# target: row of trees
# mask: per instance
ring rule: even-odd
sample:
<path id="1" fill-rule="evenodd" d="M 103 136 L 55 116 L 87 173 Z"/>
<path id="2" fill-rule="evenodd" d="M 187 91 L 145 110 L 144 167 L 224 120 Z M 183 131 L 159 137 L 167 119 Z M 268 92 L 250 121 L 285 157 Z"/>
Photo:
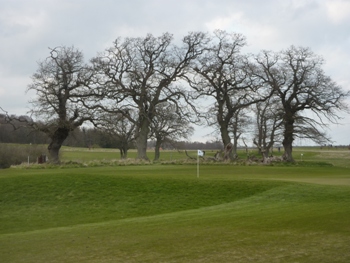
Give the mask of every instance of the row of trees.
<path id="1" fill-rule="evenodd" d="M 122 136 L 127 151 L 130 140 L 135 140 L 139 159 L 148 159 L 146 152 L 148 139 L 152 136 L 156 139 L 156 150 L 166 138 L 185 138 L 192 133 L 191 123 L 200 123 L 216 127 L 220 134 L 224 146 L 233 143 L 230 159 L 235 155 L 238 139 L 242 138 L 250 116 L 255 113 L 256 130 L 253 142 L 266 154 L 274 143 L 281 139 L 284 149 L 284 159 L 293 162 L 292 147 L 295 137 L 307 138 L 320 142 L 328 139 L 321 129 L 326 120 L 334 122 L 338 120 L 338 111 L 348 110 L 345 99 L 349 94 L 322 71 L 323 60 L 307 48 L 293 46 L 280 52 L 263 51 L 255 55 L 242 54 L 241 50 L 246 44 L 245 36 L 218 30 L 211 34 L 193 32 L 184 37 L 179 45 L 173 44 L 173 37 L 169 32 L 155 38 L 151 33 L 145 37 L 117 39 L 112 46 L 85 64 L 82 52 L 72 47 L 59 47 L 52 49 L 48 58 L 40 64 L 27 90 L 36 91 L 36 97 L 31 103 L 30 115 L 37 121 L 25 121 L 26 125 L 47 134 L 51 141 L 48 147 L 52 161 L 57 162 L 59 149 L 69 134 L 84 123 L 89 122 L 97 127 Z M 197 104 L 204 99 L 206 106 L 204 110 Z"/>
<path id="2" fill-rule="evenodd" d="M 23 123 L 14 119 L 22 119 L 26 118 L 29 120 L 31 118 L 22 116 L 21 117 L 15 116 L 10 116 L 11 119 L 13 119 L 12 123 L 8 123 L 5 121 L 9 118 L 4 114 L 0 114 L 0 143 L 9 143 L 30 144 L 28 143 L 37 144 L 44 144 L 48 142 L 47 136 L 39 131 L 33 130 L 29 127 L 21 127 Z"/>

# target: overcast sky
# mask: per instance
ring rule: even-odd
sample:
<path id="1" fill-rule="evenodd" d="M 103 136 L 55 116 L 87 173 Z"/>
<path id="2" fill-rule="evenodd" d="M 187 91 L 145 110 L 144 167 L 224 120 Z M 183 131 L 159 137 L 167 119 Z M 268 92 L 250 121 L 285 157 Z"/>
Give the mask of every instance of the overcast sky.
<path id="1" fill-rule="evenodd" d="M 45 59 L 49 54 L 48 47 L 65 46 L 74 46 L 83 51 L 86 61 L 111 45 L 117 37 L 142 37 L 149 33 L 158 36 L 166 31 L 172 33 L 175 39 L 180 39 L 190 31 L 212 32 L 215 28 L 246 35 L 248 46 L 241 51 L 257 53 L 263 49 L 277 51 L 287 48 L 292 45 L 310 47 L 312 51 L 325 59 L 324 71 L 346 90 L 350 90 L 350 0 L 186 0 L 20 0 L 0 0 L 0 106 L 12 114 L 25 114 L 28 109 L 27 102 L 32 94 L 24 93 L 31 81 L 30 76 L 37 70 L 37 61 Z M 350 116 L 345 114 L 341 125 L 331 125 L 329 132 L 336 144 L 350 144 Z M 198 129 L 192 140 L 205 141 L 211 137 L 206 135 L 208 130 Z"/>

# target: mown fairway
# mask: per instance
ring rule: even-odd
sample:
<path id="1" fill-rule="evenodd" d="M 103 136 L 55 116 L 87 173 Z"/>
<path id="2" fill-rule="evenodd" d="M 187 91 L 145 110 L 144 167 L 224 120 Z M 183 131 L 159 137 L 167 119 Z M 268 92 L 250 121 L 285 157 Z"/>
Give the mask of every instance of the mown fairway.
<path id="1" fill-rule="evenodd" d="M 190 262 L 350 262 L 350 169 L 343 167 L 322 165 L 289 166 L 269 166 L 201 165 L 199 179 L 196 174 L 196 165 L 154 165 L 47 169 L 14 169 L 0 170 L 0 262 Z M 310 154 L 315 160 L 318 156 Z"/>

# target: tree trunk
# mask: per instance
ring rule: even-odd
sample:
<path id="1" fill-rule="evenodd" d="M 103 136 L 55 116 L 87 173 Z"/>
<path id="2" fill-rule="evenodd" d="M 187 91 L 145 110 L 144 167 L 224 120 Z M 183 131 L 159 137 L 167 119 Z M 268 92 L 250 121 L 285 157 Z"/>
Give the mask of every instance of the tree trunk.
<path id="1" fill-rule="evenodd" d="M 268 163 L 269 151 L 269 149 L 261 150 L 261 148 L 258 149 L 260 149 L 260 153 L 261 153 L 263 158 L 263 162 L 264 164 Z"/>
<path id="2" fill-rule="evenodd" d="M 292 156 L 292 144 L 287 142 L 284 139 L 283 144 L 284 148 L 283 159 L 288 162 L 294 162 L 294 160 Z"/>
<path id="3" fill-rule="evenodd" d="M 128 153 L 128 148 L 126 147 L 125 146 L 123 150 L 124 152 L 123 159 L 127 159 Z"/>
<path id="4" fill-rule="evenodd" d="M 159 160 L 160 156 L 160 147 L 162 142 L 161 139 L 159 139 L 157 138 L 155 146 L 155 154 L 154 161 L 155 161 Z"/>
<path id="5" fill-rule="evenodd" d="M 150 130 L 149 127 L 150 122 L 146 119 L 144 119 L 141 124 L 139 128 L 139 129 L 136 140 L 136 146 L 138 154 L 137 155 L 137 159 L 149 160 L 149 158 L 147 156 L 147 142 L 149 131 Z"/>
<path id="6" fill-rule="evenodd" d="M 238 141 L 241 135 L 242 134 L 237 134 L 237 132 L 234 132 L 233 135 L 233 145 L 232 154 L 234 159 L 237 159 L 238 158 L 237 149 L 238 145 Z"/>
<path id="7" fill-rule="evenodd" d="M 224 147 L 225 147 L 229 144 L 231 143 L 231 139 L 229 135 L 229 133 L 227 127 L 226 127 L 222 125 L 221 125 L 220 129 L 223 145 L 224 143 Z M 227 159 L 233 160 L 233 155 L 232 150 L 229 153 L 229 157 L 228 155 Z"/>
<path id="8" fill-rule="evenodd" d="M 63 143 L 68 136 L 69 134 L 69 129 L 67 128 L 58 128 L 54 133 L 52 137 L 51 136 L 51 141 L 48 147 L 49 155 L 50 155 L 50 159 L 49 161 L 56 164 L 60 163 L 59 156 L 59 151 Z"/>
<path id="9" fill-rule="evenodd" d="M 282 143 L 284 147 L 283 159 L 288 162 L 294 162 L 294 160 L 292 154 L 292 145 L 294 138 L 293 139 L 294 127 L 294 121 L 293 119 L 285 121 L 285 125 L 284 138 Z"/>
<path id="10" fill-rule="evenodd" d="M 230 143 L 226 145 L 224 149 L 224 155 L 223 159 L 226 160 L 233 160 L 229 157 L 232 155 L 232 151 L 233 147 L 232 143 Z"/>
<path id="11" fill-rule="evenodd" d="M 120 152 L 120 158 L 123 159 L 127 159 L 127 149 L 128 151 L 127 147 L 122 146 L 122 147 L 119 148 Z"/>
<path id="12" fill-rule="evenodd" d="M 235 138 L 233 141 L 232 152 L 232 157 L 233 159 L 237 159 L 238 158 L 237 149 L 238 142 Z"/>

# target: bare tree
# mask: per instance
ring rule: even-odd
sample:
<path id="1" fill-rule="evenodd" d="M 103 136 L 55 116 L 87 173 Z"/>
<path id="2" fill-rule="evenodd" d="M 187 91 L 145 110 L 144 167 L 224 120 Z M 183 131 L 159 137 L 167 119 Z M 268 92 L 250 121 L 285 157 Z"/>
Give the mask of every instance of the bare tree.
<path id="1" fill-rule="evenodd" d="M 325 121 L 337 122 L 339 119 L 337 112 L 349 109 L 345 102 L 345 98 L 349 96 L 350 92 L 345 91 L 328 76 L 327 77 L 322 69 L 323 60 L 308 48 L 298 47 L 291 46 L 289 49 L 276 53 L 264 51 L 256 57 L 256 61 L 259 67 L 255 74 L 262 81 L 264 85 L 268 85 L 278 98 L 283 108 L 283 118 L 284 132 L 283 136 L 284 156 L 285 160 L 290 162 L 294 161 L 292 155 L 292 146 L 295 136 L 306 137 L 317 141 L 324 140 L 329 140 L 321 129 L 326 126 Z"/>
<path id="2" fill-rule="evenodd" d="M 271 97 L 267 101 L 254 104 L 255 109 L 256 129 L 255 135 L 253 139 L 253 143 L 257 146 L 260 154 L 262 154 L 265 163 L 273 146 L 277 141 L 281 140 L 282 135 L 283 119 L 283 110 L 277 98 Z"/>
<path id="3" fill-rule="evenodd" d="M 92 75 L 86 64 L 84 64 L 82 52 L 72 47 L 57 47 L 50 50 L 50 56 L 45 60 L 38 63 L 39 69 L 32 75 L 32 82 L 28 87 L 28 91 L 36 91 L 36 97 L 30 101 L 31 104 L 30 115 L 41 122 L 27 122 L 31 127 L 44 133 L 49 137 L 51 141 L 48 147 L 51 162 L 55 163 L 59 163 L 59 151 L 64 141 L 72 131 L 87 121 L 92 120 L 90 112 L 82 106 L 82 100 L 86 99 L 90 96 L 86 87 L 90 82 Z"/>
<path id="4" fill-rule="evenodd" d="M 168 103 L 161 103 L 156 108 L 156 114 L 152 121 L 151 127 L 152 135 L 156 140 L 155 145 L 155 155 L 154 160 L 158 160 L 160 156 L 160 148 L 162 144 L 167 141 L 169 142 L 176 141 L 180 139 L 188 139 L 193 133 L 193 127 L 191 127 L 189 122 L 183 115 L 176 113 L 176 105 Z"/>
<path id="5" fill-rule="evenodd" d="M 248 108 L 243 108 L 238 108 L 233 113 L 228 125 L 228 133 L 231 139 L 230 148 L 229 154 L 225 154 L 228 159 L 235 159 L 239 157 L 237 151 L 238 147 L 238 143 L 242 135 L 250 130 L 252 124 L 252 120 L 249 114 Z M 220 126 L 215 117 L 216 108 L 214 106 L 208 113 L 207 121 L 215 128 L 213 134 L 220 134 Z M 222 139 L 221 142 L 222 144 Z"/>
<path id="6" fill-rule="evenodd" d="M 243 107 L 242 108 L 238 108 L 234 113 L 229 124 L 229 130 L 232 135 L 233 142 L 232 145 L 232 152 L 234 157 L 238 156 L 237 152 L 238 142 L 242 135 L 243 134 L 247 132 L 251 127 L 252 123 L 251 117 L 248 114 L 248 109 Z"/>
<path id="7" fill-rule="evenodd" d="M 155 37 L 150 34 L 143 38 L 127 38 L 123 41 L 118 39 L 114 42 L 114 46 L 110 48 L 103 54 L 93 60 L 97 74 L 98 79 L 96 83 L 100 84 L 101 93 L 104 97 L 104 101 L 99 106 L 110 112 L 121 113 L 135 123 L 136 133 L 136 144 L 139 159 L 148 159 L 146 152 L 147 146 L 147 140 L 150 134 L 150 126 L 155 116 L 157 105 L 166 102 L 170 102 L 176 106 L 176 112 L 182 112 L 186 107 L 185 102 L 188 102 L 188 95 L 186 89 L 179 85 L 175 85 L 175 81 L 182 78 L 187 72 L 188 67 L 192 60 L 198 56 L 202 51 L 205 40 L 205 34 L 201 33 L 191 33 L 183 38 L 181 48 L 172 44 L 173 37 L 168 32 L 159 37 Z M 135 109 L 138 113 L 137 119 L 132 119 L 127 110 L 131 108 Z"/>
<path id="8" fill-rule="evenodd" d="M 122 114 L 114 114 L 103 112 L 102 113 L 99 118 L 99 120 L 95 121 L 95 125 L 99 130 L 104 132 L 110 135 L 115 141 L 117 146 L 120 151 L 120 155 L 121 159 L 126 159 L 128 151 L 135 142 L 135 123 L 131 121 Z M 132 111 L 128 111 L 130 116 L 134 116 Z"/>
<path id="9" fill-rule="evenodd" d="M 207 116 L 209 125 L 218 125 L 219 127 L 222 141 L 225 146 L 231 143 L 230 126 L 235 115 L 240 109 L 245 108 L 259 101 L 264 100 L 264 96 L 258 92 L 259 88 L 250 77 L 247 70 L 249 64 L 246 57 L 240 54 L 240 49 L 246 45 L 245 37 L 239 34 L 230 34 L 224 31 L 216 30 L 207 48 L 203 54 L 196 59 L 196 63 L 193 66 L 193 71 L 194 77 L 188 79 L 191 86 L 197 93 L 201 97 L 208 97 L 214 99 L 212 109 Z M 230 151 L 230 158 L 233 159 L 233 151 Z"/>

